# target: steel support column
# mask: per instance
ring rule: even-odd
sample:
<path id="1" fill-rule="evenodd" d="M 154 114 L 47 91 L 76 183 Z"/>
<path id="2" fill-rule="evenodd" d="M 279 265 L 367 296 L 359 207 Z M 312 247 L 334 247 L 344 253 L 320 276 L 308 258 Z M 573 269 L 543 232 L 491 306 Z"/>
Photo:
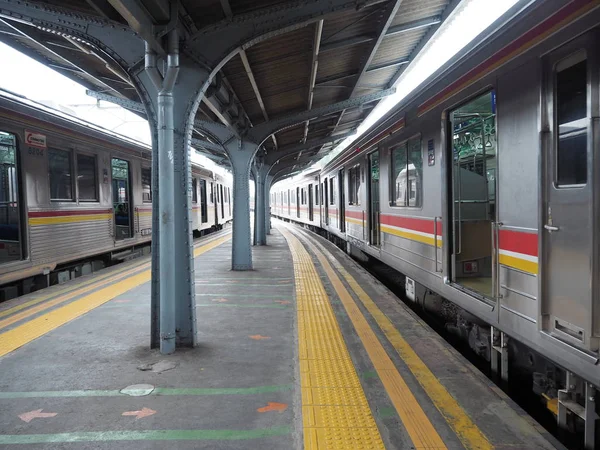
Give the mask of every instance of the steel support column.
<path id="1" fill-rule="evenodd" d="M 265 223 L 265 227 L 266 235 L 270 235 L 271 227 L 271 211 L 270 200 L 271 202 L 270 191 L 272 185 L 273 177 L 270 173 L 267 177 L 266 175 L 264 192 L 265 194 L 265 218 L 264 216 Z"/>
<path id="2" fill-rule="evenodd" d="M 270 167 L 263 163 L 259 163 L 256 168 L 255 173 L 255 184 L 256 188 L 255 193 L 255 245 L 267 245 L 267 230 L 266 211 L 267 199 L 265 194 L 266 184 L 266 178 L 269 171 Z"/>
<path id="3" fill-rule="evenodd" d="M 167 68 L 163 77 L 157 68 L 156 54 L 148 46 L 144 76 L 139 77 L 139 83 L 145 86 L 157 113 L 156 121 L 150 120 L 151 128 L 156 129 L 158 146 L 153 151 L 159 164 L 153 163 L 154 176 L 153 181 L 158 183 L 158 196 L 153 197 L 153 226 L 157 225 L 158 233 L 153 230 L 153 260 L 158 262 L 153 269 L 152 322 L 152 332 L 157 333 L 156 320 L 157 316 L 159 336 L 153 335 L 151 341 L 154 346 L 159 340 L 161 353 L 172 353 L 176 347 L 193 347 L 196 342 L 196 321 L 192 235 L 190 215 L 191 201 L 189 188 L 191 184 L 190 141 L 198 99 L 189 93 L 199 92 L 201 88 L 201 78 L 197 67 L 179 63 L 176 51 L 178 39 L 174 31 L 170 33 Z M 158 287 L 158 301 L 156 296 Z"/>
<path id="4" fill-rule="evenodd" d="M 251 237 L 250 233 L 251 227 L 250 221 L 249 188 L 251 165 L 255 154 L 258 148 L 257 144 L 251 142 L 233 138 L 225 146 L 232 166 L 233 176 L 233 215 L 232 238 L 232 270 L 238 271 L 252 270 L 252 260 Z"/>

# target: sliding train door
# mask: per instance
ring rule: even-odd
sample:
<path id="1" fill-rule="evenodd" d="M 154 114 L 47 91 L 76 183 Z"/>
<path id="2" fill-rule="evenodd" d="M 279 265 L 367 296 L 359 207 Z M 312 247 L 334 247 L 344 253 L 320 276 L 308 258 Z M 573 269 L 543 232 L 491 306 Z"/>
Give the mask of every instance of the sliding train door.
<path id="1" fill-rule="evenodd" d="M 25 258 L 24 233 L 22 228 L 23 210 L 23 204 L 20 192 L 20 178 L 19 155 L 17 147 L 17 136 L 0 130 L 0 264 L 21 260 Z M 45 151 L 35 147 L 32 151 L 41 152 Z"/>
<path id="2" fill-rule="evenodd" d="M 497 253 L 495 247 L 497 204 L 496 194 L 497 190 L 496 181 L 497 156 L 495 92 L 489 91 L 449 113 L 449 164 L 451 197 L 449 226 L 451 241 L 451 281 L 462 288 L 486 298 L 495 299 L 497 296 L 495 287 L 497 282 Z"/>
<path id="3" fill-rule="evenodd" d="M 131 199 L 131 183 L 130 162 L 116 158 L 112 158 L 111 162 L 112 172 L 112 183 L 113 203 L 115 227 L 115 240 L 121 240 L 133 237 L 133 223 L 131 214 L 132 210 Z"/>
<path id="4" fill-rule="evenodd" d="M 378 247 L 380 246 L 380 192 L 379 185 L 380 175 L 379 152 L 378 150 L 368 155 L 369 165 L 368 201 L 369 213 L 369 244 Z"/>
<path id="5" fill-rule="evenodd" d="M 599 178 L 598 153 L 600 126 L 598 98 L 599 94 L 599 80 L 598 33 L 591 32 L 555 51 L 545 60 L 545 122 L 548 132 L 544 140 L 543 168 L 544 209 L 541 214 L 542 270 L 542 328 L 560 339 L 590 350 L 598 350 L 598 328 L 600 324 L 597 299 L 593 291 L 598 289 L 598 223 L 594 222 L 598 215 L 598 202 L 594 200 L 599 188 L 595 184 Z"/>

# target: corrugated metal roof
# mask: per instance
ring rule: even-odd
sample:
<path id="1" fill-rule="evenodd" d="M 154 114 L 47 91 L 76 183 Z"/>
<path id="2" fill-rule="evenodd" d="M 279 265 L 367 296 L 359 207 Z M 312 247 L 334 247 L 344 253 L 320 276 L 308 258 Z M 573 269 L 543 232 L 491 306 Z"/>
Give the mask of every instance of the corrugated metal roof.
<path id="1" fill-rule="evenodd" d="M 325 16 L 319 45 L 322 51 L 318 57 L 317 86 L 313 87 L 313 108 L 334 103 L 388 87 L 406 66 L 397 64 L 400 60 L 414 57 L 414 51 L 432 27 L 432 23 L 423 25 L 423 19 L 442 17 L 450 0 L 403 0 L 394 18 L 386 17 L 391 3 L 387 2 Z M 232 98 L 236 98 L 253 125 L 262 123 L 266 114 L 270 119 L 308 109 L 315 34 L 318 22 L 259 43 L 245 50 L 248 68 L 238 53 L 220 70 L 225 83 L 232 91 L 220 106 L 226 110 L 231 106 Z M 48 42 L 63 40 L 64 45 L 59 52 L 81 70 L 68 73 L 68 67 L 57 69 L 92 89 L 107 92 L 114 88 L 114 94 L 137 100 L 136 92 L 106 68 L 104 63 L 95 57 L 69 47 L 70 43 L 59 36 L 33 30 L 37 43 L 26 38 L 13 36 L 0 26 L 0 40 L 28 53 L 44 63 L 67 66 L 65 62 L 48 48 Z M 189 27 L 196 30 L 239 14 L 257 12 L 264 8 L 296 3 L 278 0 L 181 0 L 182 21 Z M 370 104 L 363 107 L 347 110 L 342 114 L 337 113 L 311 121 L 306 138 L 309 140 L 347 131 L 358 126 L 375 104 Z M 87 2 L 76 0 L 43 0 L 44 3 L 94 15 L 102 14 Z M 277 142 L 279 147 L 304 141 L 304 123 L 278 133 Z M 403 31 L 383 38 L 378 46 L 377 30 L 388 21 L 391 29 L 402 25 Z M 104 16 L 125 23 L 118 13 L 105 3 Z M 203 104 L 199 113 L 201 118 L 216 119 L 215 115 Z M 364 73 L 358 76 L 368 60 Z M 266 145 L 270 148 L 273 144 L 270 139 Z"/>

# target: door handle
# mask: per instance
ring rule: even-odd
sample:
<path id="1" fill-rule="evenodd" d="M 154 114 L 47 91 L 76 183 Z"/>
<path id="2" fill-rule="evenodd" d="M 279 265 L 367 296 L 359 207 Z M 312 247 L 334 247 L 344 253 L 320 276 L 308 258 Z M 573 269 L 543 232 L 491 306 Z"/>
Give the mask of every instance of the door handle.
<path id="1" fill-rule="evenodd" d="M 546 224 L 545 226 L 544 224 L 544 228 L 550 232 L 550 233 L 554 231 L 559 231 L 559 227 L 557 227 Z"/>

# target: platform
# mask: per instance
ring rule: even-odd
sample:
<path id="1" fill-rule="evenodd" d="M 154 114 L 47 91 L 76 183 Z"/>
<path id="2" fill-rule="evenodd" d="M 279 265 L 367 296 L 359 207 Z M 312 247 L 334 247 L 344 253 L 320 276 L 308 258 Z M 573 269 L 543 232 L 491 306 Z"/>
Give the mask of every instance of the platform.
<path id="1" fill-rule="evenodd" d="M 199 346 L 164 356 L 149 348 L 149 261 L 140 259 L 0 305 L 0 447 L 40 448 L 225 449 L 461 449 L 550 449 L 559 444 L 393 295 L 336 247 L 298 228 L 277 222 L 266 246 L 254 248 L 254 272 L 230 272 L 230 234 L 204 238 L 195 247 L 195 269 Z"/>

